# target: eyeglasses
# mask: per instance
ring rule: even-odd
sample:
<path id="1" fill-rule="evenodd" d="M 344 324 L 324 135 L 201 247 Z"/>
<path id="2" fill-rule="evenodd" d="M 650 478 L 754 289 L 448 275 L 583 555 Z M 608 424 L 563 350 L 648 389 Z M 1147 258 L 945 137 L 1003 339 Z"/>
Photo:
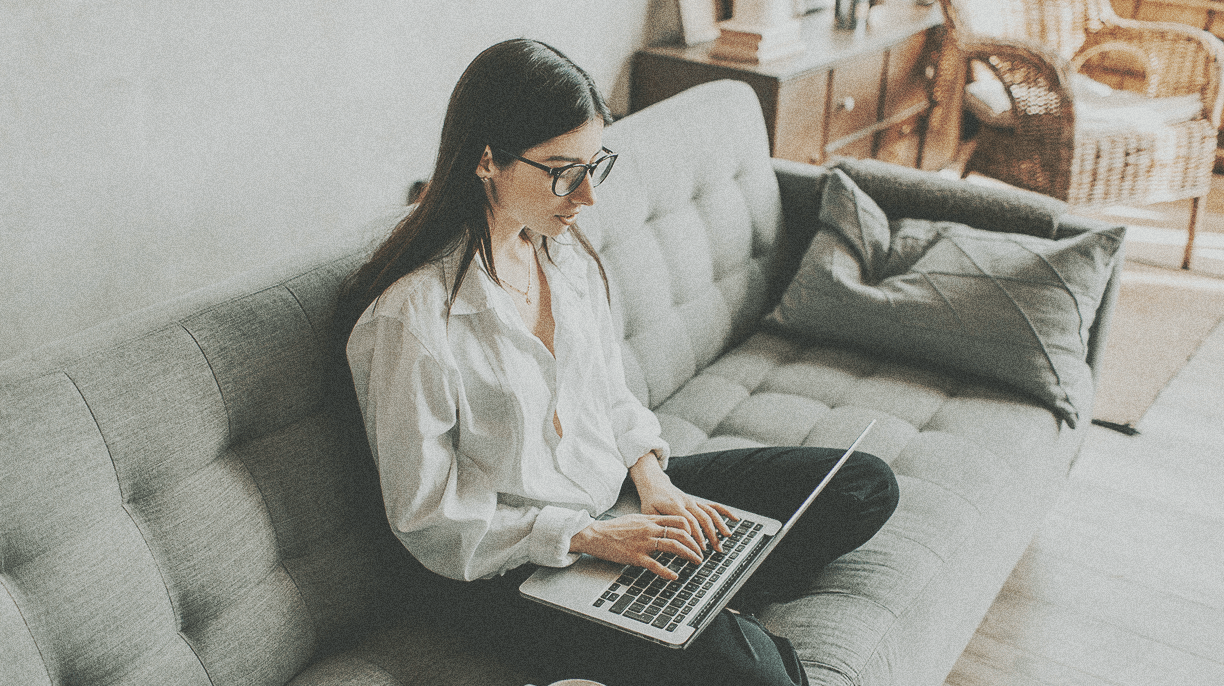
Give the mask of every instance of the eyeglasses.
<path id="1" fill-rule="evenodd" d="M 558 167 L 549 167 L 540 163 L 529 160 L 504 150 L 498 149 L 499 152 L 547 172 L 552 176 L 552 190 L 555 195 L 562 197 L 566 196 L 577 190 L 589 172 L 592 186 L 598 186 L 607 178 L 618 155 L 605 147 L 601 151 L 607 154 L 591 164 L 576 163 Z"/>

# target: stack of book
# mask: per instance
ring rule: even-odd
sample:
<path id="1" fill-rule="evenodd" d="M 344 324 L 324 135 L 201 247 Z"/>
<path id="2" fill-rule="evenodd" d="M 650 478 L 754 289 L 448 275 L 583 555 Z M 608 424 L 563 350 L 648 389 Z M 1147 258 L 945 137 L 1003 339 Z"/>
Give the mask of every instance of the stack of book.
<path id="1" fill-rule="evenodd" d="M 803 51 L 805 46 L 801 38 L 802 22 L 796 19 L 781 24 L 764 26 L 742 23 L 732 19 L 718 24 L 720 34 L 711 50 L 710 57 L 741 62 L 759 63 L 792 55 Z"/>

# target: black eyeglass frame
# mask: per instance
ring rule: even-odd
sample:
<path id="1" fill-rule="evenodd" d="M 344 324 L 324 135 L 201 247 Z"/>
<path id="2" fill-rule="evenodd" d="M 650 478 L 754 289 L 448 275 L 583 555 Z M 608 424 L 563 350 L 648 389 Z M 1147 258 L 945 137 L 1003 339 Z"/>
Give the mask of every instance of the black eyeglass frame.
<path id="1" fill-rule="evenodd" d="M 514 154 L 499 148 L 494 148 L 499 152 L 520 161 L 547 172 L 552 176 L 552 192 L 559 197 L 568 196 L 578 189 L 587 175 L 591 178 L 592 187 L 600 185 L 610 173 L 618 155 L 606 147 L 601 147 L 601 151 L 608 153 L 591 164 L 575 163 L 557 167 L 550 167 Z M 584 168 L 584 174 L 564 193 L 558 191 L 558 185 L 561 175 L 574 168 Z M 608 160 L 608 166 L 601 177 L 595 177 L 595 168 Z"/>

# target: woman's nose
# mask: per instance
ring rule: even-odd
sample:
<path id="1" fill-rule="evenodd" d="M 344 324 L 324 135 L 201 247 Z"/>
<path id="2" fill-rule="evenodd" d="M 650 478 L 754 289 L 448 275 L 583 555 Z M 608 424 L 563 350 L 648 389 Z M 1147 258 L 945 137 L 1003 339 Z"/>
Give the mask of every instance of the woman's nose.
<path id="1" fill-rule="evenodd" d="M 584 177 L 580 185 L 567 197 L 576 204 L 583 205 L 593 205 L 596 201 L 594 187 L 591 182 L 590 174 L 588 172 Z"/>

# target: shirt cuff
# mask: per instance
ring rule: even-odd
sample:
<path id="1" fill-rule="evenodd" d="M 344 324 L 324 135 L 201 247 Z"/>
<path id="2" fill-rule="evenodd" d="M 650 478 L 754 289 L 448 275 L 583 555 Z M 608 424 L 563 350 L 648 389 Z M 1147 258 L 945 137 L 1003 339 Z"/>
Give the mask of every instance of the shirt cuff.
<path id="1" fill-rule="evenodd" d="M 579 559 L 579 554 L 569 552 L 571 538 L 595 520 L 584 510 L 574 510 L 553 506 L 545 506 L 537 517 L 530 536 L 529 553 L 531 562 L 538 565 L 550 567 L 565 567 Z"/>
<path id="2" fill-rule="evenodd" d="M 632 468 L 641 457 L 652 451 L 657 455 L 661 468 L 666 469 L 669 463 L 670 447 L 668 443 L 656 436 L 650 439 L 644 439 L 632 440 L 624 437 L 618 444 L 626 468 Z"/>

